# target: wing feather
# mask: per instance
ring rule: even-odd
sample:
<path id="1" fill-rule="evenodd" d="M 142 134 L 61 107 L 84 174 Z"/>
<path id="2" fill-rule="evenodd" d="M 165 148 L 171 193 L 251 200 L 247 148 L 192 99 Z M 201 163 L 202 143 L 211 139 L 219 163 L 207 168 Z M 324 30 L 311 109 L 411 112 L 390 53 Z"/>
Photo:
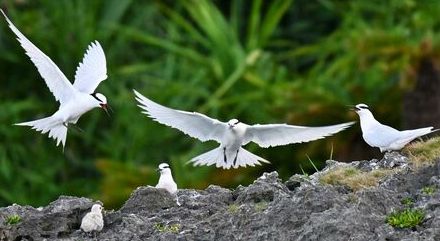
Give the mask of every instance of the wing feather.
<path id="1" fill-rule="evenodd" d="M 142 113 L 146 114 L 154 120 L 163 124 L 179 130 L 190 136 L 198 139 L 202 141 L 214 140 L 220 143 L 224 133 L 227 128 L 227 124 L 199 113 L 176 110 L 163 106 L 148 99 L 135 90 L 136 100 L 141 104 L 137 105 L 144 110 Z"/>
<path id="2" fill-rule="evenodd" d="M 244 138 L 243 144 L 246 144 L 251 141 L 257 144 L 262 147 L 267 147 L 274 146 L 285 145 L 293 143 L 299 143 L 311 141 L 323 138 L 331 135 L 341 131 L 355 123 L 353 122 L 346 123 L 335 125 L 319 127 L 314 127 L 298 126 L 283 124 L 275 124 L 259 125 L 259 124 L 248 127 Z"/>
<path id="3" fill-rule="evenodd" d="M 23 35 L 14 25 L 9 19 L 4 12 L 0 9 L 12 31 L 16 34 L 17 38 L 21 45 L 24 49 L 26 53 L 37 68 L 40 74 L 44 80 L 49 89 L 53 94 L 56 100 L 60 102 L 61 105 L 66 102 L 74 96 L 75 90 L 72 85 L 54 62 Z"/>
<path id="4" fill-rule="evenodd" d="M 82 62 L 80 62 L 77 68 L 75 75 L 75 81 L 73 85 L 76 89 L 82 92 L 90 94 L 93 93 L 98 86 L 103 80 L 107 79 L 107 75 L 106 60 L 105 54 L 99 42 L 95 41 L 90 44 L 84 55 Z"/>

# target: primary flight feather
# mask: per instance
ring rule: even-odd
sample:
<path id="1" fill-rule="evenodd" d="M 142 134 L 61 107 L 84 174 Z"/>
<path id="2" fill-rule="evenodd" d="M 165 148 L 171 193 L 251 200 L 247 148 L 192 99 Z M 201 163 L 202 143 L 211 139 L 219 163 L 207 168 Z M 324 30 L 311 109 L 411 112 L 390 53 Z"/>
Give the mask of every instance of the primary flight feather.
<path id="1" fill-rule="evenodd" d="M 198 156 L 188 161 L 197 165 L 215 165 L 225 169 L 259 165 L 262 161 L 268 163 L 268 161 L 242 148 L 242 146 L 250 142 L 254 142 L 262 147 L 285 145 L 293 143 L 297 143 L 306 142 L 319 139 L 329 136 L 345 129 L 352 125 L 354 122 L 345 123 L 336 125 L 320 127 L 310 127 L 289 125 L 285 124 L 249 125 L 242 123 L 235 119 L 225 122 L 217 120 L 196 112 L 190 112 L 172 109 L 161 105 L 150 100 L 134 90 L 135 95 L 140 107 L 144 110 L 142 113 L 146 114 L 154 120 L 165 125 L 175 128 L 194 138 L 204 141 L 212 140 L 221 143 L 219 147 Z"/>
<path id="2" fill-rule="evenodd" d="M 73 86 L 54 62 L 23 35 L 15 26 L 1 9 L 0 10 L 6 20 L 10 28 L 15 34 L 18 40 L 44 80 L 49 89 L 56 99 L 60 104 L 59 109 L 52 116 L 37 120 L 15 124 L 23 126 L 30 126 L 34 129 L 43 133 L 48 133 L 49 137 L 56 140 L 58 146 L 61 142 L 64 148 L 66 141 L 67 129 L 69 124 L 75 124 L 83 114 L 96 107 L 102 108 L 107 111 L 107 98 L 102 94 L 94 92 L 100 82 L 107 78 L 106 71 L 106 61 L 104 52 L 100 44 L 96 41 L 90 44 L 84 56 L 83 60 L 79 65 L 76 72 L 74 85 Z"/>

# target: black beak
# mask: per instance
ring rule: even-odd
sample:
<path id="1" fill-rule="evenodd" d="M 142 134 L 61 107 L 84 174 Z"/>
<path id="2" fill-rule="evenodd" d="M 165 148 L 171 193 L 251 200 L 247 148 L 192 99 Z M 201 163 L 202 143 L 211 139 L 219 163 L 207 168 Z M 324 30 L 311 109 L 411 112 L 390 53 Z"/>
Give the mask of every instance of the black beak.
<path id="1" fill-rule="evenodd" d="M 156 172 L 160 173 L 161 170 L 158 168 L 154 170 L 156 170 Z"/>
<path id="2" fill-rule="evenodd" d="M 100 104 L 101 108 L 105 111 L 108 116 L 111 117 L 110 112 L 109 114 L 109 109 L 112 110 L 110 106 L 107 104 Z"/>
<path id="3" fill-rule="evenodd" d="M 352 111 L 357 111 L 358 110 L 355 105 L 345 105 Z"/>

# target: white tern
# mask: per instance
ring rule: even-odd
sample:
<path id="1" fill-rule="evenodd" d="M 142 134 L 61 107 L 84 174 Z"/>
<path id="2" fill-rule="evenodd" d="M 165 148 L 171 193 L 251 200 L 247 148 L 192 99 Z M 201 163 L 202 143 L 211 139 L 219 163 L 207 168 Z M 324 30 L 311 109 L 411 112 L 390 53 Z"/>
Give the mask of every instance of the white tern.
<path id="1" fill-rule="evenodd" d="M 177 185 L 174 180 L 172 176 L 171 170 L 168 164 L 166 163 L 161 163 L 158 167 L 158 169 L 157 169 L 160 173 L 160 177 L 158 183 L 155 187 L 167 190 L 170 194 L 176 194 L 177 190 Z"/>
<path id="2" fill-rule="evenodd" d="M 180 206 L 181 205 L 178 198 L 177 193 L 177 189 L 178 191 L 177 185 L 173 178 L 170 167 L 167 163 L 161 163 L 158 167 L 157 171 L 160 173 L 160 177 L 158 183 L 155 187 L 158 188 L 164 189 L 174 196 L 175 199 L 178 206 Z"/>
<path id="3" fill-rule="evenodd" d="M 89 45 L 82 61 L 77 68 L 73 85 L 69 81 L 54 62 L 25 37 L 13 24 L 2 10 L 0 9 L 7 21 L 11 30 L 16 34 L 18 40 L 38 70 L 49 89 L 60 104 L 59 109 L 52 115 L 48 117 L 32 121 L 14 124 L 16 125 L 29 126 L 44 134 L 48 132 L 49 137 L 57 140 L 57 147 L 61 142 L 64 148 L 66 142 L 67 128 L 70 123 L 75 124 L 82 115 L 95 107 L 99 107 L 103 109 L 107 112 L 107 98 L 102 94 L 94 92 L 98 85 L 107 78 L 106 60 L 104 52 L 98 41 L 93 42 Z"/>
<path id="4" fill-rule="evenodd" d="M 376 120 L 366 104 L 357 104 L 354 108 L 355 112 L 359 115 L 362 134 L 363 138 L 367 144 L 373 147 L 378 147 L 381 152 L 387 151 L 400 150 L 407 144 L 413 140 L 419 137 L 430 133 L 437 130 L 433 130 L 433 127 L 428 127 L 410 130 L 399 131 L 389 126 L 382 124 Z"/>
<path id="5" fill-rule="evenodd" d="M 103 217 L 102 212 L 102 206 L 98 204 L 94 204 L 91 209 L 91 211 L 86 214 L 82 219 L 80 228 L 85 232 L 101 231 L 103 229 L 104 225 Z"/>
<path id="6" fill-rule="evenodd" d="M 266 147 L 284 145 L 305 142 L 320 139 L 341 131 L 351 126 L 354 122 L 345 123 L 331 126 L 315 127 L 296 126 L 284 124 L 250 125 L 242 123 L 235 118 L 225 123 L 207 116 L 199 113 L 176 110 L 163 106 L 148 99 L 135 90 L 136 100 L 141 104 L 137 105 L 144 110 L 142 113 L 146 114 L 154 120 L 165 125 L 175 128 L 194 138 L 204 141 L 213 140 L 221 144 L 219 147 L 198 156 L 188 161 L 196 165 L 216 165 L 216 167 L 225 169 L 259 165 L 262 162 L 270 163 L 268 161 L 246 150 L 241 147 L 252 141 L 262 147 Z"/>

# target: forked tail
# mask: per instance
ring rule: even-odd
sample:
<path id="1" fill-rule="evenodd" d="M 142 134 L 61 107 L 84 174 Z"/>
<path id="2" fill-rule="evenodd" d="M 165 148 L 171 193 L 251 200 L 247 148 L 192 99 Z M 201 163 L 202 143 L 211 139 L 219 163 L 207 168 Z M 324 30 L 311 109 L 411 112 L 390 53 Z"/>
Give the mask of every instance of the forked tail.
<path id="1" fill-rule="evenodd" d="M 238 152 L 231 152 L 224 149 L 221 146 L 191 159 L 188 163 L 193 163 L 194 166 L 205 165 L 207 166 L 216 165 L 216 167 L 225 169 L 243 167 L 250 166 L 261 165 L 261 162 L 270 163 L 270 162 L 261 157 L 258 156 L 242 148 L 239 149 Z"/>
<path id="2" fill-rule="evenodd" d="M 419 137 L 429 134 L 433 132 L 438 131 L 438 128 L 437 130 L 433 130 L 432 131 L 433 127 L 424 127 L 426 128 L 422 128 L 410 130 L 406 130 L 401 132 L 405 137 L 400 139 L 403 142 L 407 142 L 407 143 Z"/>
<path id="3" fill-rule="evenodd" d="M 41 119 L 27 122 L 18 123 L 14 125 L 25 126 L 29 126 L 33 129 L 42 133 L 43 134 L 48 133 L 49 138 L 54 138 L 57 142 L 57 147 L 61 142 L 64 150 L 65 142 L 66 144 L 67 127 L 58 121 L 54 121 L 52 117 L 49 117 Z"/>

